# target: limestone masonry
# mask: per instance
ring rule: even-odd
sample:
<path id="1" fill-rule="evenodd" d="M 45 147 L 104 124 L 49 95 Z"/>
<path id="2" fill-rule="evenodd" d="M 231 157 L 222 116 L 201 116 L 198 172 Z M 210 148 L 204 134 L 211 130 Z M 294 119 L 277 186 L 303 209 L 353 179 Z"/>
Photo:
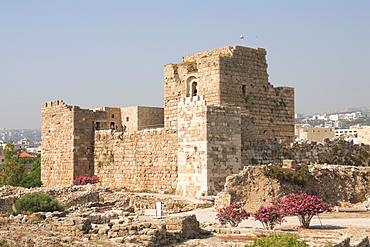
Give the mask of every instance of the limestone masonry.
<path id="1" fill-rule="evenodd" d="M 257 150 L 260 146 L 275 143 L 291 143 L 294 137 L 294 89 L 289 87 L 273 87 L 268 80 L 266 53 L 265 49 L 236 46 L 229 46 L 183 57 L 183 62 L 176 64 L 169 64 L 164 67 L 164 108 L 142 107 L 83 109 L 77 106 L 70 106 L 59 100 L 42 104 L 42 180 L 44 186 L 69 185 L 76 177 L 97 175 L 101 178 L 103 186 L 176 194 L 190 196 L 214 195 L 222 190 L 227 176 L 237 173 L 245 166 L 254 164 L 258 155 L 250 150 Z"/>

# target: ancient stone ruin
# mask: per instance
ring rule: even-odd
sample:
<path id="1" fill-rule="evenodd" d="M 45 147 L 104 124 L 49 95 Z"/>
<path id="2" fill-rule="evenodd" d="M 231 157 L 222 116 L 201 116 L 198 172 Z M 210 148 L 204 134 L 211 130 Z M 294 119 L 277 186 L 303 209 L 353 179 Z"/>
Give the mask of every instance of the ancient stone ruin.
<path id="1" fill-rule="evenodd" d="M 289 87 L 275 87 L 269 83 L 268 78 L 265 49 L 236 46 L 235 45 L 184 56 L 182 62 L 177 64 L 169 64 L 164 67 L 164 108 L 144 107 L 82 109 L 77 106 L 70 106 L 59 100 L 42 104 L 42 180 L 44 186 L 70 185 L 76 177 L 98 175 L 103 186 L 140 191 L 149 191 L 190 196 L 214 195 L 222 190 L 227 176 L 238 173 L 247 165 L 252 165 L 256 155 L 250 150 L 272 143 L 290 143 L 294 136 L 294 89 Z"/>

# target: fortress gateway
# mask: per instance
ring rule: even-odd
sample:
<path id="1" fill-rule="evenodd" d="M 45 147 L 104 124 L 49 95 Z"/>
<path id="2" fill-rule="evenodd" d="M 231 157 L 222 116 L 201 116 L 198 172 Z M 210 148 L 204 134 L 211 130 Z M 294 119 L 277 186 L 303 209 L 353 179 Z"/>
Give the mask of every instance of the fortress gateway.
<path id="1" fill-rule="evenodd" d="M 126 188 L 130 190 L 160 192 L 191 196 L 214 195 L 223 189 L 226 176 L 237 173 L 246 165 L 256 164 L 255 153 L 269 143 L 282 142 L 292 142 L 294 135 L 294 89 L 289 87 L 273 87 L 268 80 L 266 57 L 266 49 L 237 46 L 229 46 L 183 57 L 182 64 L 169 64 L 164 67 L 164 108 L 142 107 L 83 109 L 77 106 L 70 106 L 59 100 L 42 104 L 42 180 L 44 186 L 69 185 L 76 177 L 98 175 L 101 179 L 102 185 L 114 188 Z"/>

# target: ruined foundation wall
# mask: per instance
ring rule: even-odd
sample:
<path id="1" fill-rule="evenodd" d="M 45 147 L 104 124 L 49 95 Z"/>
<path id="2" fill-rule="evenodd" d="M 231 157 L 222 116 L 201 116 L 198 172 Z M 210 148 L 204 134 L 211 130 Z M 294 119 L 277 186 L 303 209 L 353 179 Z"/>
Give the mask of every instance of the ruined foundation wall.
<path id="1" fill-rule="evenodd" d="M 369 167 L 361 167 L 330 165 L 314 165 L 309 168 L 308 181 L 303 185 L 299 185 L 267 177 L 263 175 L 263 166 L 248 167 L 239 173 L 228 177 L 224 190 L 234 191 L 236 193 L 225 193 L 219 202 L 223 202 L 220 206 L 235 202 L 243 205 L 247 210 L 254 211 L 260 207 L 270 205 L 271 198 L 283 196 L 292 193 L 298 193 L 303 192 L 310 195 L 314 195 L 328 203 L 335 205 L 341 202 L 346 202 L 355 203 L 364 202 L 370 195 L 370 191 L 368 187 L 368 182 L 370 179 Z"/>
<path id="2" fill-rule="evenodd" d="M 114 132 L 106 131 L 97 131 L 95 135 L 95 174 L 101 178 L 103 186 L 107 186 L 113 188 L 125 188 L 129 190 L 140 191 L 144 190 L 148 191 L 168 193 L 174 193 L 177 181 L 177 151 L 178 147 L 177 138 L 177 131 L 160 128 L 158 129 L 144 130 L 131 133 Z"/>
<path id="3" fill-rule="evenodd" d="M 297 163 L 315 164 L 313 163 L 322 164 L 326 163 L 330 164 L 365 166 L 370 165 L 370 146 L 362 144 L 361 145 L 353 144 L 353 142 L 348 142 L 341 140 L 334 142 L 329 142 L 317 144 L 318 143 L 294 143 L 290 145 L 287 145 L 283 143 L 274 143 L 268 144 L 264 141 L 258 141 L 251 145 L 249 149 L 242 149 L 242 159 L 244 165 L 266 165 L 271 163 L 274 164 L 281 164 L 284 159 L 293 160 Z"/>

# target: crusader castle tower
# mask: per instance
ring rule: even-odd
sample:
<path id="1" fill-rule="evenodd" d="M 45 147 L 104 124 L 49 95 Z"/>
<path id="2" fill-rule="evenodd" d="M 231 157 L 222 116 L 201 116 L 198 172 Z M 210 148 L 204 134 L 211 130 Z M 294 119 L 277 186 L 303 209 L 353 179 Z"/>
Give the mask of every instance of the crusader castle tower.
<path id="1" fill-rule="evenodd" d="M 61 184 L 70 184 L 78 175 L 91 176 L 95 174 L 101 177 L 102 185 L 120 188 L 125 187 L 132 190 L 143 190 L 192 196 L 213 195 L 222 190 L 226 176 L 239 172 L 244 166 L 253 164 L 251 153 L 262 143 L 266 145 L 275 142 L 292 142 L 294 135 L 294 89 L 289 87 L 273 87 L 268 80 L 266 53 L 265 49 L 236 46 L 229 46 L 183 57 L 182 63 L 166 65 L 164 69 L 164 108 L 142 107 L 85 109 L 67 105 L 62 101 L 55 101 L 42 104 L 42 180 L 45 186 Z"/>

